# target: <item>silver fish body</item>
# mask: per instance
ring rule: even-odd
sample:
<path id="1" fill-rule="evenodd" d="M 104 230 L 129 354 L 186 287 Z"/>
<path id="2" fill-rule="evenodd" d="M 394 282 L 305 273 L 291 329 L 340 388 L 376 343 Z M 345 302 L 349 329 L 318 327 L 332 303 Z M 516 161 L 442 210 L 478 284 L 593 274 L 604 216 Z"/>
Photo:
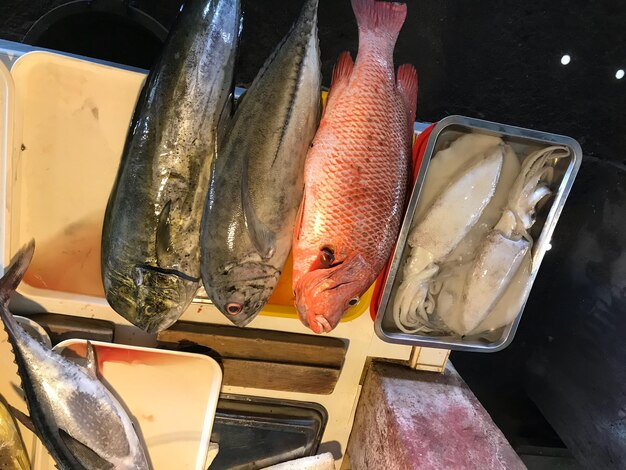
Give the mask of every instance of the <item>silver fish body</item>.
<path id="1" fill-rule="evenodd" d="M 200 226 L 220 124 L 229 116 L 229 97 L 232 89 L 234 62 L 241 20 L 239 0 L 189 0 L 171 31 L 161 56 L 151 71 L 140 95 L 130 127 L 117 176 L 107 207 L 102 238 L 102 276 L 107 299 L 114 310 L 131 322 L 149 332 L 162 331 L 176 321 L 192 301 L 200 282 Z"/>
<path id="2" fill-rule="evenodd" d="M 86 370 L 49 349 L 27 334 L 12 316 L 7 307 L 9 296 L 21 280 L 32 257 L 34 247 L 33 243 L 20 251 L 0 282 L 0 315 L 12 347 L 31 419 L 38 435 L 61 470 L 99 469 L 134 470 L 147 470 L 149 466 L 141 444 L 130 419 L 124 409 L 108 389 L 96 378 L 95 369 Z"/>
<path id="3" fill-rule="evenodd" d="M 299 18 L 290 31 L 268 59 L 238 104 L 232 122 L 218 151 L 204 212 L 201 243 L 201 273 L 207 295 L 223 314 L 238 326 L 244 326 L 253 319 L 267 302 L 277 283 L 291 248 L 292 231 L 303 191 L 303 172 L 306 153 L 319 123 L 321 104 L 320 96 L 321 78 L 317 31 L 317 0 L 310 0 L 305 3 Z"/>

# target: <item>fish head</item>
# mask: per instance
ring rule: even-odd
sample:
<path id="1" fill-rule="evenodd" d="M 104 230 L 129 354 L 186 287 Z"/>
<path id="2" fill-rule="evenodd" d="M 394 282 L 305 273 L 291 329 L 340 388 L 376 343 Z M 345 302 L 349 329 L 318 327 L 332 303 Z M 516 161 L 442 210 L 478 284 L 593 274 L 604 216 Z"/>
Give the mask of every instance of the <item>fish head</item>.
<path id="1" fill-rule="evenodd" d="M 280 271 L 269 264 L 259 261 L 250 261 L 227 266 L 208 278 L 207 293 L 216 307 L 231 321 L 236 325 L 242 327 L 252 321 L 266 304 L 277 284 L 280 276 Z"/>
<path id="2" fill-rule="evenodd" d="M 136 265 L 132 270 L 132 276 L 109 276 L 105 281 L 105 289 L 108 301 L 115 310 L 137 326 L 150 333 L 161 331 L 172 325 L 180 316 L 195 294 L 199 285 L 199 280 L 188 276 L 180 272 L 147 265 Z"/>
<path id="3" fill-rule="evenodd" d="M 299 316 L 304 325 L 308 327 L 316 333 L 329 332 L 336 327 L 343 315 L 353 306 L 357 304 L 360 297 L 367 289 L 372 282 L 371 269 L 368 263 L 361 254 L 354 254 L 325 268 L 317 267 L 302 275 L 295 286 L 295 301 Z"/>

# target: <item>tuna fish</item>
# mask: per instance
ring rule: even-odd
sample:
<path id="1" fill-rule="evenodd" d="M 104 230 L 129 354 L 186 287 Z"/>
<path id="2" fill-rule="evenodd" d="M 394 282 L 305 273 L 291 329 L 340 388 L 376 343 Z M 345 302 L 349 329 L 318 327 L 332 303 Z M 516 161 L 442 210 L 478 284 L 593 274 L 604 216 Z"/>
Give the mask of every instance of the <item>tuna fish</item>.
<path id="1" fill-rule="evenodd" d="M 19 285 L 30 262 L 34 251 L 34 241 L 18 252 L 0 282 L 0 316 L 13 350 L 28 408 L 34 429 L 56 462 L 60 470 L 102 469 L 131 470 L 149 469 L 143 449 L 132 422 L 124 409 L 113 395 L 98 379 L 96 373 L 96 363 L 92 347 L 88 344 L 88 367 L 84 369 L 49 349 L 27 334 L 15 320 L 7 307 L 10 295 Z"/>
<path id="2" fill-rule="evenodd" d="M 317 133 L 308 154 L 305 169 L 305 189 L 300 218 L 294 233 L 294 265 L 293 284 L 298 312 L 303 323 L 317 333 L 328 332 L 335 327 L 344 313 L 352 306 L 374 281 L 387 261 L 397 237 L 404 208 L 410 158 L 412 130 L 417 98 L 417 75 L 411 65 L 400 65 L 396 79 L 393 63 L 393 51 L 397 37 L 406 17 L 406 5 L 372 0 L 351 0 L 359 31 L 359 50 L 355 65 L 347 52 L 342 55 L 334 71 L 328 102 Z"/>
<path id="3" fill-rule="evenodd" d="M 201 271 L 204 285 L 209 297 L 222 313 L 238 326 L 244 326 L 254 318 L 266 303 L 275 288 L 291 248 L 293 228 L 303 189 L 303 171 L 306 154 L 319 122 L 321 77 L 317 33 L 317 0 L 308 0 L 292 29 L 274 51 L 240 101 L 223 144 L 219 148 L 204 213 L 201 247 L 202 253 Z"/>
<path id="4" fill-rule="evenodd" d="M 151 71 L 140 95 L 130 127 L 117 176 L 106 211 L 102 240 L 102 276 L 107 299 L 114 310 L 134 324 L 150 332 L 163 330 L 176 321 L 192 301 L 200 282 L 200 227 L 204 201 L 208 190 L 211 164 L 214 158 L 219 126 L 229 116 L 229 97 L 232 87 L 234 61 L 240 26 L 240 0 L 188 0 L 170 34 L 161 56 Z"/>
<path id="5" fill-rule="evenodd" d="M 8 409 L 2 396 L 0 396 L 0 469 L 5 470 L 30 470 L 31 468 L 25 448 L 15 422 Z"/>

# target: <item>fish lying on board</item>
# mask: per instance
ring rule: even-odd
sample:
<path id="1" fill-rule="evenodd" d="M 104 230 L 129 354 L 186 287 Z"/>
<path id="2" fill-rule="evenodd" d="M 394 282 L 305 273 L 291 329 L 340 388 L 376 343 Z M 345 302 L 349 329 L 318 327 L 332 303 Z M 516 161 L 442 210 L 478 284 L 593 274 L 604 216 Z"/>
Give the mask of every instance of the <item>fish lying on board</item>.
<path id="1" fill-rule="evenodd" d="M 32 258 L 34 247 L 34 241 L 19 251 L 0 281 L 0 316 L 12 347 L 32 423 L 21 416 L 40 438 L 55 461 L 60 470 L 102 469 L 131 470 L 144 470 L 149 468 L 145 454 L 132 422 L 124 409 L 113 395 L 97 378 L 95 357 L 92 347 L 88 342 L 88 368 L 84 369 L 49 349 L 27 334 L 15 320 L 7 307 L 10 294 L 18 287 Z"/>
<path id="2" fill-rule="evenodd" d="M 13 418 L 8 409 L 2 396 L 0 396 L 0 469 L 5 470 L 30 470 L 31 468 L 25 448 L 21 437 Z"/>
<path id="3" fill-rule="evenodd" d="M 244 326 L 256 316 L 266 303 L 275 288 L 291 248 L 293 228 L 302 195 L 304 159 L 319 122 L 321 77 L 317 32 L 317 0 L 308 0 L 292 29 L 274 51 L 240 101 L 223 143 L 218 150 L 202 223 L 201 256 L 202 279 L 208 296 L 224 315 L 238 326 Z"/>
<path id="4" fill-rule="evenodd" d="M 395 80 L 393 61 L 393 51 L 397 37 L 406 17 L 406 5 L 372 0 L 351 0 L 359 30 L 359 48 L 356 64 L 346 52 L 340 58 L 334 72 L 327 106 L 307 157 L 305 169 L 305 189 L 300 218 L 294 233 L 294 263 L 293 286 L 296 298 L 296 306 L 302 321 L 316 333 L 327 332 L 334 328 L 342 316 L 372 284 L 389 258 L 398 233 L 404 208 L 410 158 L 412 130 L 417 98 L 417 75 L 412 65 L 401 65 Z"/>
<path id="5" fill-rule="evenodd" d="M 229 97 L 232 88 L 234 61 L 240 25 L 240 0 L 188 0 L 170 34 L 159 59 L 151 71 L 140 95 L 130 127 L 117 176 L 107 207 L 102 238 L 102 276 L 107 299 L 114 310 L 131 322 L 149 332 L 161 331 L 175 322 L 192 301 L 200 282 L 200 225 L 220 123 L 230 116 Z"/>

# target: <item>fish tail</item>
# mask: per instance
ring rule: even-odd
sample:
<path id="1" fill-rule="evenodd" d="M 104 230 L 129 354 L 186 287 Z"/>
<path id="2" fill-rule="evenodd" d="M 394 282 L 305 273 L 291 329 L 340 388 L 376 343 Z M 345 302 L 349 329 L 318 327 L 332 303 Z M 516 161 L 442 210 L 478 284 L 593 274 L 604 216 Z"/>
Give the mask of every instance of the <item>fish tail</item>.
<path id="1" fill-rule="evenodd" d="M 312 20 L 315 21 L 317 20 L 317 15 L 319 0 L 307 0 L 303 6 L 301 12 L 299 20 L 300 22 L 305 21 L 303 22 L 308 22 Z"/>
<path id="2" fill-rule="evenodd" d="M 22 280 L 33 256 L 35 245 L 34 239 L 29 242 L 29 243 L 21 248 L 14 257 L 10 265 L 6 270 L 3 276 L 0 280 L 0 303 L 6 305 L 12 292 L 15 291 Z"/>
<path id="3" fill-rule="evenodd" d="M 397 87 L 405 105 L 409 117 L 409 121 L 412 125 L 415 120 L 417 102 L 418 84 L 417 73 L 414 67 L 409 64 L 403 64 L 398 68 L 397 79 Z"/>
<path id="4" fill-rule="evenodd" d="M 28 244 L 21 248 L 18 252 L 0 280 L 0 316 L 6 328 L 15 331 L 16 321 L 9 312 L 7 306 L 10 297 L 22 280 L 32 258 L 35 244 L 33 239 Z"/>
<path id="5" fill-rule="evenodd" d="M 392 38 L 391 45 L 393 46 L 404 23 L 407 13 L 407 8 L 406 4 L 387 2 L 372 0 L 352 0 L 352 5 L 357 21 L 360 33 L 362 34 L 370 32 L 387 33 L 388 37 Z"/>

